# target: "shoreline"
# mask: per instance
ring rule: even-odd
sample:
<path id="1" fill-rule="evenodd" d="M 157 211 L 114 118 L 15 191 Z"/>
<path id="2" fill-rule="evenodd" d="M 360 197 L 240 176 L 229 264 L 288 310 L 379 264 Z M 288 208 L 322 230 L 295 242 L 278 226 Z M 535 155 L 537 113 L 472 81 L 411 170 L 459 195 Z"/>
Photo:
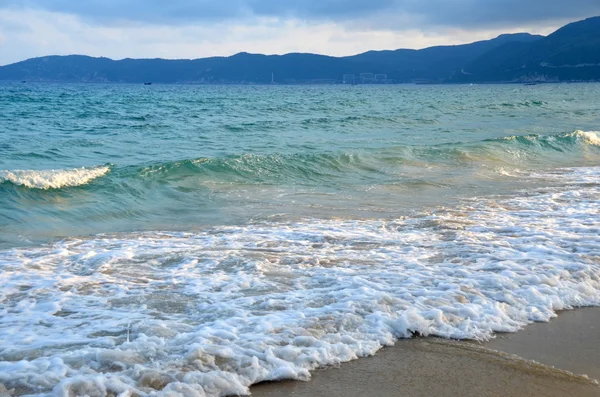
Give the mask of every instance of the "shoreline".
<path id="1" fill-rule="evenodd" d="M 432 337 L 398 340 L 394 346 L 383 348 L 373 356 L 345 363 L 340 366 L 314 371 L 309 382 L 295 381 L 265 382 L 250 387 L 251 396 L 263 397 L 296 396 L 356 397 L 373 395 L 382 397 L 403 396 L 514 396 L 583 397 L 600 395 L 600 384 L 594 379 L 600 379 L 600 308 L 579 308 L 558 313 L 558 317 L 547 323 L 533 323 L 517 333 L 499 334 L 489 342 L 455 341 Z"/>

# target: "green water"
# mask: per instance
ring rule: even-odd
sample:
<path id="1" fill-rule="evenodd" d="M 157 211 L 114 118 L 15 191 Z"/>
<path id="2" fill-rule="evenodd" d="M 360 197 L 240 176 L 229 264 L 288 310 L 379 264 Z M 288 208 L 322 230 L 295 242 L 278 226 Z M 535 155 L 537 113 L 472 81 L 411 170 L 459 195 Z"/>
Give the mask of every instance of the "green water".
<path id="1" fill-rule="evenodd" d="M 577 130 L 592 134 L 600 127 L 600 85 L 387 86 L 361 87 L 333 86 L 173 86 L 30 84 L 1 84 L 0 89 L 0 237 L 0 246 L 16 246 L 69 236 L 136 230 L 186 230 L 221 224 L 241 224 L 264 219 L 289 220 L 304 218 L 389 218 L 428 206 L 452 204 L 456 198 L 505 193 L 527 188 L 529 181 L 518 176 L 530 170 L 599 165 L 600 151 L 594 138 L 572 133 Z M 109 167 L 100 177 L 91 177 L 86 171 Z M 87 168 L 77 176 L 71 172 L 82 167 Z"/>
<path id="2" fill-rule="evenodd" d="M 549 321 L 560 310 L 600 304 L 600 84 L 571 85 L 419 86 L 179 86 L 0 84 L 0 392 L 39 396 L 219 396 L 248 394 L 250 385 L 265 381 L 308 378 L 312 370 L 375 354 L 383 346 L 416 334 L 462 339 L 486 339 L 498 332 L 515 332 L 533 321 Z"/>

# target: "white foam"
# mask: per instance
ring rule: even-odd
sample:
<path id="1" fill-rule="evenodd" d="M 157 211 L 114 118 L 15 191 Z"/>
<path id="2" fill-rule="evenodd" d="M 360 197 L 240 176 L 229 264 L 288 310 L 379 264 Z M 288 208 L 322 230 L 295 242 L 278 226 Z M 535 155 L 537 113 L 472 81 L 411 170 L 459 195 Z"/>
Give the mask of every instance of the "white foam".
<path id="1" fill-rule="evenodd" d="M 517 168 L 502 167 L 498 167 L 493 170 L 498 174 L 505 176 L 512 177 L 522 177 L 524 173 L 524 172 Z"/>
<path id="2" fill-rule="evenodd" d="M 8 181 L 16 185 L 39 189 L 54 189 L 84 185 L 95 179 L 103 176 L 110 171 L 110 167 L 105 166 L 100 167 L 51 170 L 0 170 L 0 182 L 4 182 Z"/>
<path id="3" fill-rule="evenodd" d="M 556 311 L 584 305 L 600 305 L 600 191 L 598 167 L 579 170 L 563 170 L 550 176 L 573 184 L 520 197 L 493 199 L 472 199 L 460 207 L 393 221 L 312 220 L 290 224 L 261 224 L 242 227 L 224 227 L 200 233 L 143 233 L 68 240 L 50 246 L 0 251 L 0 384 L 42 395 L 114 395 L 211 396 L 247 393 L 250 384 L 265 380 L 309 378 L 311 369 L 363 357 L 414 332 L 445 337 L 487 339 L 495 332 L 514 332 L 532 321 L 548 321 Z"/>
<path id="4" fill-rule="evenodd" d="M 570 134 L 565 135 L 568 136 L 574 136 L 578 137 L 584 141 L 585 143 L 596 146 L 600 146 L 600 132 L 596 131 L 582 131 L 578 130 Z"/>

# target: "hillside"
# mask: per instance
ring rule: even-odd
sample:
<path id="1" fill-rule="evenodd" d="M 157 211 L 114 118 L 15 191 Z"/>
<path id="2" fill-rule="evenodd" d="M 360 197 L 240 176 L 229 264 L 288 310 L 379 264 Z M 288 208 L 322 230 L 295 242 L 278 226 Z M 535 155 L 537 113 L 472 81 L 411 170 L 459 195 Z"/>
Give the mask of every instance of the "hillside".
<path id="1" fill-rule="evenodd" d="M 455 76 L 455 80 L 461 81 L 525 81 L 529 80 L 550 81 L 591 80 L 600 80 L 600 17 L 595 17 L 567 25 L 548 36 L 534 42 L 510 42 L 491 50 L 465 66 L 462 75 Z"/>
<path id="2" fill-rule="evenodd" d="M 0 67 L 0 80 L 31 81 L 98 82 L 140 83 L 149 81 L 159 83 L 270 83 L 273 77 L 277 83 L 341 82 L 343 74 L 355 74 L 358 81 L 360 73 L 387 74 L 387 82 L 410 82 L 414 80 L 441 81 L 449 77 L 456 68 L 507 42 L 515 41 L 528 43 L 541 38 L 527 34 L 503 35 L 495 39 L 463 45 L 433 47 L 421 50 L 372 51 L 354 56 L 344 57 L 334 57 L 312 54 L 293 53 L 284 55 L 266 55 L 241 53 L 228 57 L 217 57 L 192 60 L 138 59 L 113 60 L 106 58 L 96 58 L 80 55 L 39 57 Z"/>
<path id="3" fill-rule="evenodd" d="M 191 60 L 139 59 L 114 60 L 77 55 L 40 57 L 0 67 L 0 80 L 32 81 L 92 82 L 140 83 L 144 82 L 167 83 L 267 84 L 273 82 L 287 84 L 320 83 L 341 83 L 345 74 L 350 75 L 349 82 L 368 83 L 397 83 L 418 82 L 441 83 L 540 81 L 600 80 L 600 16 L 567 25 L 547 37 L 531 35 L 526 33 L 502 35 L 494 39 L 456 46 L 439 46 L 418 50 L 371 51 L 349 57 L 334 57 L 321 55 L 294 53 L 283 55 L 266 55 L 241 53 L 228 57 L 216 57 Z"/>

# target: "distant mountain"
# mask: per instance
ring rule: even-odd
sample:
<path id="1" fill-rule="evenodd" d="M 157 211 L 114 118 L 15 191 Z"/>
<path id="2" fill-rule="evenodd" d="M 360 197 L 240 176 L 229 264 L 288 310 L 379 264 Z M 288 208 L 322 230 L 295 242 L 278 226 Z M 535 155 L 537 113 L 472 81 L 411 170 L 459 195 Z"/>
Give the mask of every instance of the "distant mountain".
<path id="1" fill-rule="evenodd" d="M 266 55 L 241 53 L 228 57 L 216 57 L 191 60 L 138 59 L 115 60 L 77 55 L 34 58 L 0 68 L 0 80 L 33 81 L 156 83 L 236 83 L 267 84 L 272 82 L 289 84 L 316 83 L 339 83 L 343 81 L 359 83 L 404 83 L 408 82 L 441 83 L 533 81 L 600 80 L 600 16 L 567 25 L 547 37 L 523 33 L 502 35 L 494 39 L 462 45 L 432 47 L 420 50 L 401 49 L 392 51 L 372 51 L 348 57 L 334 57 L 321 55 L 294 53 L 283 55 Z"/>
<path id="2" fill-rule="evenodd" d="M 549 36 L 533 42 L 509 42 L 499 46 L 466 65 L 460 74 L 454 76 L 454 81 L 527 81 L 532 80 L 543 81 L 600 80 L 600 17 L 595 17 L 566 25 Z"/>
<path id="3" fill-rule="evenodd" d="M 514 41 L 527 43 L 538 40 L 543 36 L 523 34 L 503 35 L 495 39 L 463 45 L 433 47 L 421 50 L 372 51 L 354 56 L 344 57 L 334 57 L 312 54 L 291 53 L 284 55 L 266 55 L 241 53 L 228 57 L 217 57 L 192 60 L 138 59 L 114 60 L 77 55 L 40 57 L 0 67 L 0 80 L 95 82 L 124 82 L 133 83 L 150 82 L 166 83 L 189 82 L 212 83 L 269 83 L 273 80 L 279 83 L 341 82 L 344 74 L 356 74 L 356 80 L 360 80 L 360 73 L 386 74 L 386 82 L 440 81 L 449 77 L 457 68 L 491 50 L 508 42 Z"/>
<path id="4" fill-rule="evenodd" d="M 493 39 L 464 45 L 446 46 L 437 46 L 419 50 L 409 50 L 403 49 L 392 51 L 372 51 L 346 58 L 364 63 L 377 65 L 379 69 L 401 82 L 420 81 L 443 81 L 447 79 L 455 72 L 459 70 L 465 65 L 475 60 L 488 52 L 508 43 L 530 43 L 540 40 L 543 36 L 524 33 L 505 34 Z"/>

